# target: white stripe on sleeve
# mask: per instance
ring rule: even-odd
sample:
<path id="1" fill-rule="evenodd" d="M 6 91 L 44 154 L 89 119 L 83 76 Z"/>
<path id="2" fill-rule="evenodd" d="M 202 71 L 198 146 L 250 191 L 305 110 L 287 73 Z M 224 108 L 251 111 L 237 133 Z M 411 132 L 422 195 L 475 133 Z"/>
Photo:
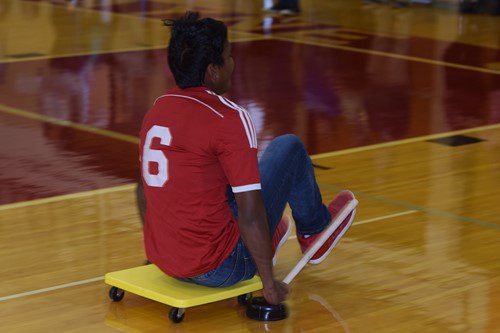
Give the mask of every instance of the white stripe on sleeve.
<path id="1" fill-rule="evenodd" d="M 253 140 L 252 136 L 250 132 L 251 130 L 244 117 L 243 112 L 239 109 L 232 106 L 226 99 L 221 96 L 217 96 L 221 102 L 230 108 L 236 110 L 239 114 L 240 120 L 241 120 L 245 130 L 245 132 L 251 148 L 255 148 L 253 144 Z"/>
<path id="2" fill-rule="evenodd" d="M 260 190 L 261 188 L 261 184 L 259 183 L 255 183 L 257 184 L 252 184 L 240 186 L 232 187 L 232 188 L 233 193 L 239 193 L 251 191 L 256 190 Z"/>
<path id="3" fill-rule="evenodd" d="M 245 115 L 248 120 L 250 127 L 251 132 L 253 137 L 253 147 L 256 148 L 257 148 L 257 140 L 255 128 L 251 117 L 249 113 L 244 109 L 242 109 Z"/>
<path id="4" fill-rule="evenodd" d="M 246 134 L 248 138 L 251 148 L 257 148 L 257 137 L 255 128 L 251 117 L 249 113 L 245 109 L 233 102 L 228 99 L 221 96 L 209 90 L 206 90 L 207 93 L 218 97 L 221 102 L 227 106 L 237 111 L 244 126 Z"/>
<path id="5" fill-rule="evenodd" d="M 243 116 L 246 120 L 250 130 L 250 133 L 252 141 L 252 146 L 253 148 L 257 148 L 255 131 L 253 125 L 253 123 L 249 114 L 244 108 L 231 101 L 227 99 L 224 99 L 229 103 L 230 103 L 235 110 L 238 110 L 239 113 L 243 115 Z"/>

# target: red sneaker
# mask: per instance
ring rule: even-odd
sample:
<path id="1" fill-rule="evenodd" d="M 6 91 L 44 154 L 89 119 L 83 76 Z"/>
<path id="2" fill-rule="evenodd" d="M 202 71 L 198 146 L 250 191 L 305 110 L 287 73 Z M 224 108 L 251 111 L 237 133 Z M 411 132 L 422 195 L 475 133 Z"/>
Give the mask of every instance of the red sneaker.
<path id="1" fill-rule="evenodd" d="M 313 256 L 309 262 L 311 264 L 319 264 L 325 259 L 348 229 L 351 225 L 357 209 L 354 209 L 337 228 L 333 233 Z M 345 190 L 336 195 L 338 196 L 329 203 L 328 209 L 332 216 L 332 222 L 336 215 L 350 202 L 356 198 L 351 191 Z M 301 247 L 302 253 L 304 253 L 312 246 L 322 233 L 305 237 L 297 232 L 297 238 Z"/>
<path id="2" fill-rule="evenodd" d="M 286 242 L 290 235 L 292 230 L 292 223 L 290 218 L 288 215 L 284 215 L 280 221 L 273 235 L 272 239 L 273 267 L 277 261 L 277 254 L 282 245 Z"/>

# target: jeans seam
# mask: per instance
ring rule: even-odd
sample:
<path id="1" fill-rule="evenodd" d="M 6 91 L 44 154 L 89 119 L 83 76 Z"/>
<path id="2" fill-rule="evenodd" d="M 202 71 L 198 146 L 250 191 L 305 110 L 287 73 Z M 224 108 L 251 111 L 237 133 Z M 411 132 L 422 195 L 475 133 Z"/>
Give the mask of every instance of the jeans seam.
<path id="1" fill-rule="evenodd" d="M 236 269 L 237 265 L 239 261 L 240 255 L 240 242 L 238 242 L 236 248 L 237 246 L 236 252 L 237 250 L 237 254 L 236 258 L 235 263 L 231 272 L 225 280 L 221 283 L 216 286 L 219 287 L 220 287 L 224 285 L 233 275 Z"/>
<path id="2" fill-rule="evenodd" d="M 192 278 L 190 279 L 194 279 L 199 281 L 203 281 L 209 279 L 215 274 L 218 267 L 216 267 L 216 268 L 210 271 L 199 275 Z M 210 273 L 212 274 L 209 274 Z"/>
<path id="3" fill-rule="evenodd" d="M 242 277 L 243 278 L 245 278 L 247 273 L 247 260 L 244 259 L 243 261 L 244 263 L 244 273 Z"/>

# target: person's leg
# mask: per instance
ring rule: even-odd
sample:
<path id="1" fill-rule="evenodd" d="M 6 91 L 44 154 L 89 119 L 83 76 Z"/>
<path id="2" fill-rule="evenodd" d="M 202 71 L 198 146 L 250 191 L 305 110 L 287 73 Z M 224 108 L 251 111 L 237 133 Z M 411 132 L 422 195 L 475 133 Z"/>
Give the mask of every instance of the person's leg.
<path id="1" fill-rule="evenodd" d="M 269 145 L 259 161 L 259 168 L 261 176 L 262 195 L 266 210 L 271 238 L 283 214 L 286 204 L 290 203 L 297 230 L 302 235 L 312 235 L 320 233 L 330 222 L 331 216 L 327 208 L 322 202 L 322 198 L 317 185 L 311 160 L 300 139 L 294 135 L 286 135 L 275 138 Z M 216 269 L 196 277 L 179 280 L 212 287 L 226 287 L 251 278 L 255 275 L 256 267 L 248 250 L 240 239 L 230 256 Z M 235 218 L 238 218 L 237 204 L 230 186 L 227 192 L 228 203 Z"/>
<path id="2" fill-rule="evenodd" d="M 274 12 L 278 12 L 283 9 L 284 9 L 283 4 L 282 6 L 282 1 L 274 1 L 274 5 L 268 8 L 264 8 L 265 11 Z"/>
<path id="3" fill-rule="evenodd" d="M 272 236 L 282 216 L 287 203 L 290 204 L 297 229 L 302 234 L 318 234 L 330 223 L 331 216 L 327 208 L 322 202 L 322 198 L 317 185 L 311 159 L 301 141 L 297 136 L 288 134 L 275 138 L 266 149 L 259 161 L 259 169 L 261 177 L 262 194 L 266 209 L 270 233 Z M 227 196 L 229 205 L 236 219 L 238 218 L 237 206 L 232 190 L 228 187 Z"/>
<path id="4" fill-rule="evenodd" d="M 282 4 L 282 8 L 280 11 L 281 14 L 290 16 L 291 15 L 297 15 L 300 13 L 299 2 L 298 0 L 283 0 L 279 2 Z"/>
<path id="5" fill-rule="evenodd" d="M 327 208 L 322 202 L 322 198 L 316 180 L 311 160 L 305 148 L 299 138 L 294 135 L 284 135 L 274 139 L 266 149 L 259 161 L 259 168 L 261 176 L 262 193 L 267 213 L 270 232 L 272 235 L 283 214 L 286 204 L 290 204 L 297 231 L 302 234 L 318 234 L 331 222 L 331 216 Z"/>
<path id="6" fill-rule="evenodd" d="M 312 162 L 303 145 L 297 137 L 292 135 L 286 135 L 277 138 L 271 142 L 259 162 L 263 195 L 266 206 L 270 227 L 272 234 L 283 213 L 286 203 L 290 203 L 297 230 L 297 239 L 304 253 L 319 240 L 321 234 L 331 222 L 332 216 L 335 216 L 355 198 L 351 191 L 342 191 L 331 201 L 328 208 L 323 203 L 315 177 Z M 310 260 L 310 264 L 319 264 L 327 257 L 351 225 L 355 214 L 354 209 L 336 228 L 332 234 L 315 253 Z"/>
<path id="7" fill-rule="evenodd" d="M 280 0 L 280 2 L 279 2 L 282 6 L 282 7 L 286 8 L 291 9 L 299 8 L 299 1 L 297 0 Z"/>

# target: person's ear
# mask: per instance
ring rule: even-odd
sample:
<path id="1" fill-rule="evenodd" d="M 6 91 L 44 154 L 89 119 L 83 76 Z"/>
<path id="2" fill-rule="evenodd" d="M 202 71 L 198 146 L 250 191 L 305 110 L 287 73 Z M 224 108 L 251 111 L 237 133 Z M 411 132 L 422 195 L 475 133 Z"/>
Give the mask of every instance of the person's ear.
<path id="1" fill-rule="evenodd" d="M 206 82 L 207 80 L 214 83 L 218 81 L 219 77 L 219 71 L 217 66 L 213 64 L 209 64 L 206 71 L 205 78 Z"/>

